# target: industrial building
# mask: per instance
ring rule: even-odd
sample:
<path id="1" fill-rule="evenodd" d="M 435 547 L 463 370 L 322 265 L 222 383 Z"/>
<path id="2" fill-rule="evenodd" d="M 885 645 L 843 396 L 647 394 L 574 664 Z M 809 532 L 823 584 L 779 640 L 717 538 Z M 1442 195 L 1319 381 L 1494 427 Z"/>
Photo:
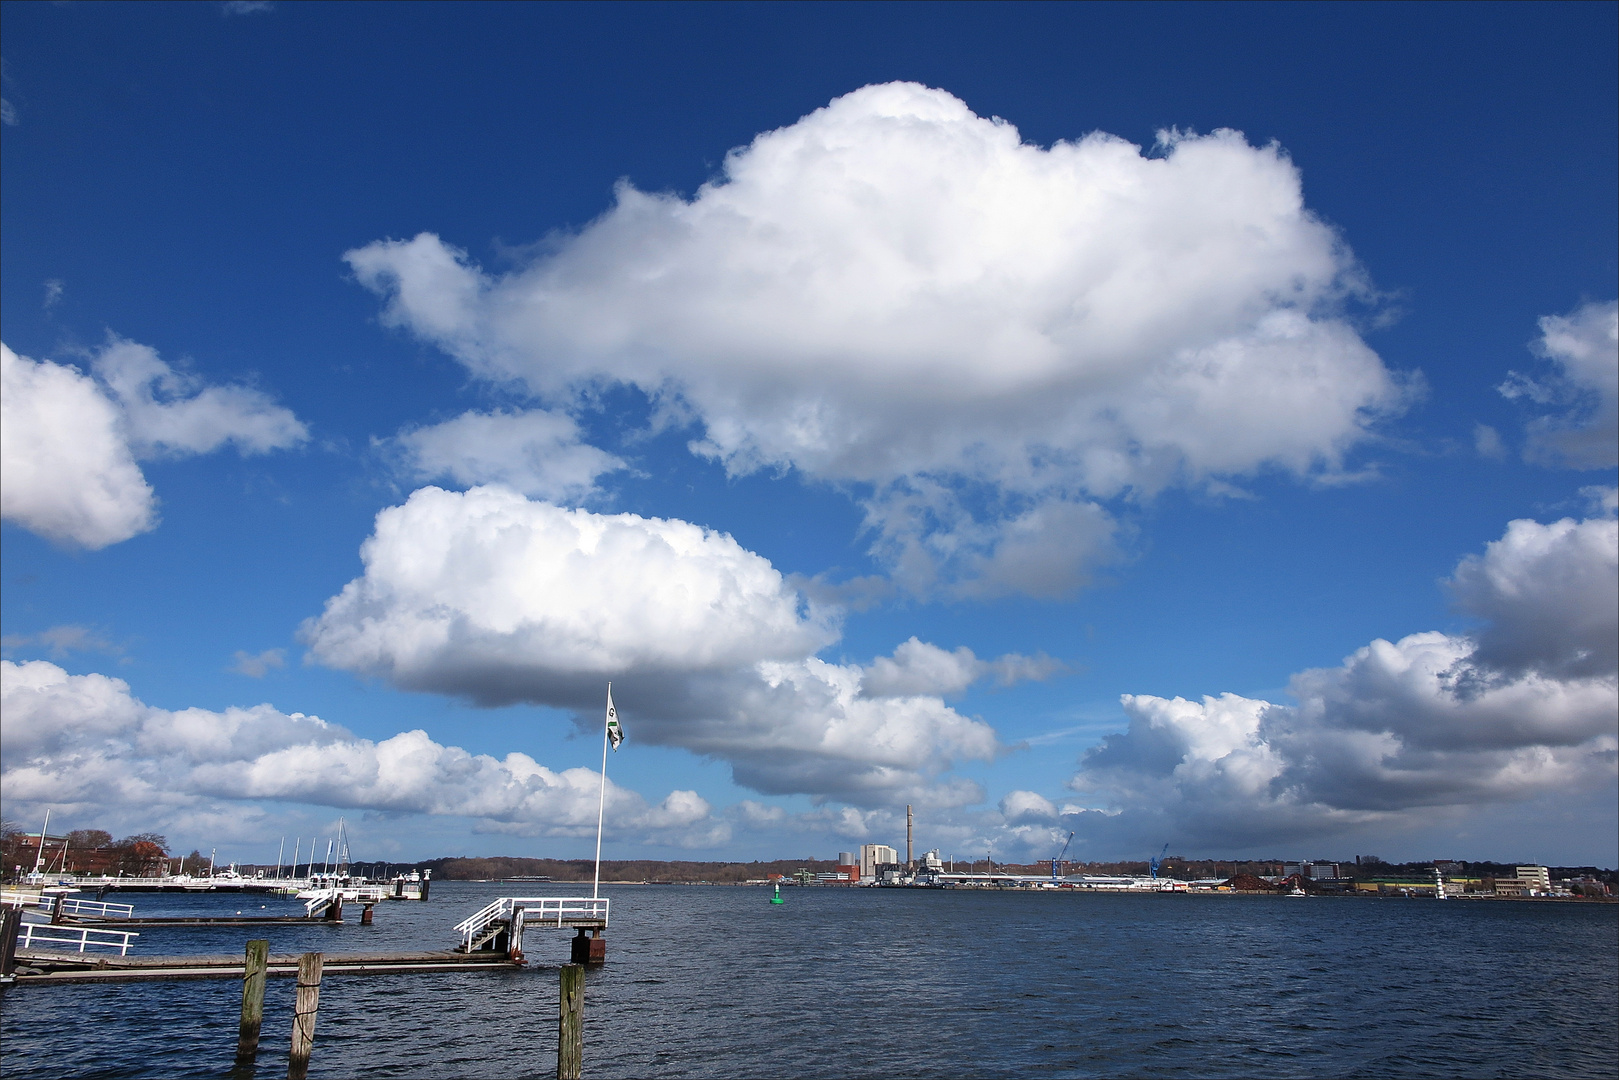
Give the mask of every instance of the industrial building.
<path id="1" fill-rule="evenodd" d="M 891 867 L 899 862 L 897 850 L 891 846 L 880 844 L 865 844 L 860 847 L 858 855 L 858 863 L 859 879 L 866 884 L 879 880 L 879 867 Z"/>

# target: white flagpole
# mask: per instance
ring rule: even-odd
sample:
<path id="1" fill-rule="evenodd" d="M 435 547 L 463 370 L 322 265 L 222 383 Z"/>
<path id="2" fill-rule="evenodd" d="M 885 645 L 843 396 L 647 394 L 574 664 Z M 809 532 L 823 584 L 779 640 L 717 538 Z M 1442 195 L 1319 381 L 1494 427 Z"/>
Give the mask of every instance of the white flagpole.
<path id="1" fill-rule="evenodd" d="M 595 871 L 592 899 L 599 898 L 600 863 L 605 797 L 605 776 L 608 748 L 608 715 L 604 713 L 604 729 L 598 817 L 598 833 L 596 846 Z M 608 700 L 611 701 L 611 682 L 608 684 Z"/>

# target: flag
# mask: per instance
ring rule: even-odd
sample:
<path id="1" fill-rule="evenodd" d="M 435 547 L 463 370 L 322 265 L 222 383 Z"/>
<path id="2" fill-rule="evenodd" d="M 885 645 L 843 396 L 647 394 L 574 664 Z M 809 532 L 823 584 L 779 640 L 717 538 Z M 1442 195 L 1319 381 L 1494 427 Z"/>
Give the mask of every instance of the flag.
<path id="1" fill-rule="evenodd" d="M 606 729 L 607 737 L 614 751 L 618 749 L 625 737 L 617 716 L 616 710 L 612 701 L 611 690 L 609 685 L 607 700 L 606 719 Z"/>

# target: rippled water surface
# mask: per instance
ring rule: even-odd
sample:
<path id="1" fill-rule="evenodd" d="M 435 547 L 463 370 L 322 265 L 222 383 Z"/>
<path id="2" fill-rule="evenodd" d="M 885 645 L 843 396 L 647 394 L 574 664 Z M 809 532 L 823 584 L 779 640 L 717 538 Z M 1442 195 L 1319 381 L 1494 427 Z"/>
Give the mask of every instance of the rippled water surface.
<path id="1" fill-rule="evenodd" d="M 1157 1076 L 1171 1070 L 1191 1076 L 1615 1076 L 1619 1065 L 1619 908 L 1609 905 L 1404 900 L 886 890 L 787 889 L 785 905 L 769 906 L 767 891 L 751 888 L 615 886 L 607 965 L 587 975 L 585 1071 L 589 1077 Z M 567 959 L 567 938 L 529 929 L 527 970 L 328 977 L 323 984 L 311 1077 L 554 1076 L 558 964 Z M 0 993 L 0 1075 L 17 1076 L 255 1076 L 232 1072 L 241 983 L 223 980 L 10 987 Z M 237 928 L 143 930 L 139 954 L 240 952 L 248 936 L 268 937 L 273 953 L 435 949 L 453 945 L 452 925 L 498 895 L 577 895 L 577 887 L 435 882 L 432 901 L 381 904 L 374 926 Z M 219 895 L 136 897 L 137 914 L 296 912 L 291 901 Z M 270 979 L 257 1077 L 284 1076 L 294 981 Z"/>

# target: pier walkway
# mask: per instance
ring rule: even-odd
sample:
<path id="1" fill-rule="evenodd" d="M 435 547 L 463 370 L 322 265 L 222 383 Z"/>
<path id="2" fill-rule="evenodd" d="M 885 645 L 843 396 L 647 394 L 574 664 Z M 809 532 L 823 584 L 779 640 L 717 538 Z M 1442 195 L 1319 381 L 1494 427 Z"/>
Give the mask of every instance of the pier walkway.
<path id="1" fill-rule="evenodd" d="M 572 930 L 577 933 L 572 946 L 574 962 L 597 963 L 605 958 L 605 941 L 601 936 L 609 922 L 610 901 L 606 898 L 502 897 L 455 926 L 455 931 L 463 939 L 457 950 L 467 956 L 482 952 L 502 953 L 521 963 L 523 934 L 526 928 Z"/>
<path id="2" fill-rule="evenodd" d="M 18 948 L 15 957 L 16 984 L 71 983 L 168 979 L 240 978 L 246 973 L 243 955 L 123 956 L 91 956 L 80 953 Z M 325 954 L 324 974 L 375 974 L 508 968 L 516 966 L 508 956 L 495 953 L 469 954 L 446 950 L 417 952 Z M 267 972 L 268 976 L 296 976 L 300 957 L 295 954 L 270 955 Z"/>

